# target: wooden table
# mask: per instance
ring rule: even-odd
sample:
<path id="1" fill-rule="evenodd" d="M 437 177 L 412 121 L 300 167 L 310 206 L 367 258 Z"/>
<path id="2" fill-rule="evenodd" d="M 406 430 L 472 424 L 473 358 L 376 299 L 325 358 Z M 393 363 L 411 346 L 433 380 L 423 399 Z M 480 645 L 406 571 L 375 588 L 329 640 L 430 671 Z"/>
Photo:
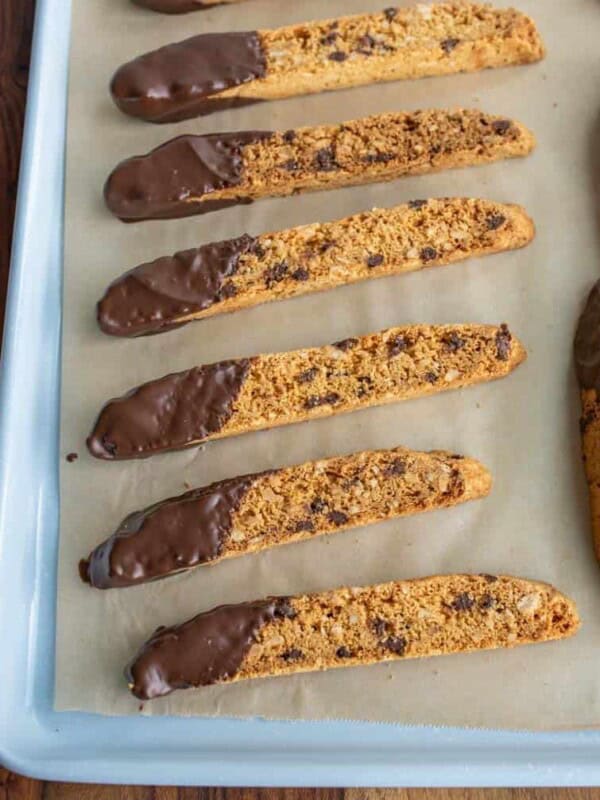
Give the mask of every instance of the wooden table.
<path id="1" fill-rule="evenodd" d="M 0 767 L 0 800 L 393 800 L 497 800 L 600 800 L 600 789 L 562 790 L 358 790 L 305 790 L 195 789 L 87 786 L 33 781 L 8 772 Z M 17 188 L 18 170 L 35 0 L 0 0 L 0 330 L 3 323 L 12 229 Z"/>

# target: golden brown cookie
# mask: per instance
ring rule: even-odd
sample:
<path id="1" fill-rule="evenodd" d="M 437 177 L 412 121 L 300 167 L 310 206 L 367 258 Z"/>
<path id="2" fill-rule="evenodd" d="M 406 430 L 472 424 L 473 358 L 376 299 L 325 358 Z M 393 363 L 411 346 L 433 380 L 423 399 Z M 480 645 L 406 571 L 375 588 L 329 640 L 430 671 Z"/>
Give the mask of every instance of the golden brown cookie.
<path id="1" fill-rule="evenodd" d="M 577 376 L 581 392 L 582 413 L 580 421 L 580 428 L 582 440 L 582 454 L 588 486 L 593 538 L 596 555 L 600 562 L 600 280 L 592 288 L 579 321 L 575 341 L 575 360 Z"/>
<path id="2" fill-rule="evenodd" d="M 417 200 L 390 209 L 376 209 L 329 223 L 317 223 L 254 237 L 246 235 L 184 251 L 143 264 L 126 273 L 111 284 L 98 304 L 98 323 L 105 333 L 118 336 L 134 336 L 165 331 L 189 321 L 251 307 L 261 303 L 293 297 L 371 278 L 393 275 L 520 247 L 530 242 L 534 235 L 534 224 L 521 207 L 479 199 L 453 198 Z"/>
<path id="3" fill-rule="evenodd" d="M 139 651 L 125 671 L 133 695 L 145 701 L 181 689 L 242 680 L 404 659 L 509 647 L 566 638 L 577 632 L 580 622 L 575 603 L 548 584 L 507 576 L 477 575 L 447 575 L 357 588 L 351 587 L 316 594 L 274 598 L 215 608 L 177 626 L 159 628 Z"/>
<path id="4" fill-rule="evenodd" d="M 387 113 L 333 125 L 300 128 L 283 132 L 245 131 L 176 137 L 146 154 L 125 160 L 114 169 L 105 184 L 105 197 L 109 210 L 124 221 L 181 217 L 212 211 L 262 198 L 390 180 L 404 176 L 429 173 L 446 169 L 483 164 L 503 159 L 528 155 L 535 145 L 534 136 L 521 124 L 507 118 L 489 115 L 477 109 L 458 109 Z"/>
<path id="5" fill-rule="evenodd" d="M 458 324 L 454 325 L 415 325 L 391 328 L 369 335 L 346 339 L 327 346 L 261 355 L 200 366 L 147 383 L 107 403 L 101 411 L 88 440 L 88 448 L 94 456 L 109 460 L 146 457 L 156 453 L 188 447 L 213 439 L 304 421 L 369 407 L 428 395 L 506 376 L 527 357 L 524 348 L 505 325 Z"/>
<path id="6" fill-rule="evenodd" d="M 544 56 L 544 47 L 533 21 L 515 9 L 497 9 L 478 3 L 450 2 L 431 5 L 420 4 L 406 8 L 386 8 L 383 12 L 307 22 L 272 30 L 201 34 L 142 55 L 120 67 L 111 81 L 111 93 L 116 104 L 124 112 L 152 122 L 171 122 L 260 101 L 289 97 L 380 82 L 473 71 L 537 61 Z M 199 5 L 195 0 L 141 0 L 141 4 L 162 10 L 191 10 Z"/>
<path id="7" fill-rule="evenodd" d="M 96 588 L 115 588 L 143 583 L 203 564 L 213 564 L 226 558 L 241 556 L 273 547 L 388 519 L 448 507 L 487 495 L 491 487 L 491 476 L 484 466 L 472 459 L 440 451 L 425 453 L 399 447 L 391 450 L 367 451 L 224 480 L 160 502 L 126 517 L 113 535 L 94 549 L 88 558 L 79 565 L 82 578 Z"/>

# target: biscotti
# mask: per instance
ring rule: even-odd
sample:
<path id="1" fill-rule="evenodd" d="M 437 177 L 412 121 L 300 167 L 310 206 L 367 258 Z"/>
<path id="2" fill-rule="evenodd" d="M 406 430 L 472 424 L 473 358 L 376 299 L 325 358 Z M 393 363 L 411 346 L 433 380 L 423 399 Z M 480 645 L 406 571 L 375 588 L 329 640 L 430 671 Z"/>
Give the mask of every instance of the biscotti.
<path id="1" fill-rule="evenodd" d="M 211 8 L 218 5 L 236 2 L 240 0 L 132 0 L 133 3 L 144 8 L 168 14 L 178 14 Z"/>
<path id="2" fill-rule="evenodd" d="M 600 280 L 592 288 L 579 321 L 575 341 L 575 360 L 576 372 L 580 388 L 582 411 L 580 426 L 582 441 L 582 454 L 588 486 L 593 539 L 596 556 L 600 562 Z"/>
<path id="3" fill-rule="evenodd" d="M 171 122 L 251 103 L 379 82 L 472 71 L 538 61 L 545 54 L 543 45 L 532 19 L 513 9 L 496 9 L 477 3 L 451 2 L 434 5 L 421 4 L 407 8 L 388 8 L 381 12 L 308 22 L 278 29 L 224 33 L 205 33 L 142 55 L 120 67 L 111 81 L 112 97 L 119 108 L 130 115 L 154 122 Z M 196 4 L 187 0 L 159 0 L 162 10 L 174 6 L 189 10 Z M 156 7 L 156 0 L 144 4 Z"/>
<path id="4" fill-rule="evenodd" d="M 368 451 L 225 480 L 158 503 L 126 517 L 113 535 L 97 547 L 79 566 L 82 579 L 99 589 L 122 587 L 143 583 L 203 564 L 209 564 L 273 547 L 388 519 L 448 507 L 487 495 L 491 487 L 491 476 L 484 466 L 472 459 L 441 451 L 425 453 L 400 447 L 390 450 Z"/>
<path id="5" fill-rule="evenodd" d="M 205 441 L 428 395 L 502 377 L 511 372 L 526 356 L 524 348 L 505 325 L 458 324 L 454 325 L 415 325 L 393 328 L 326 346 L 231 360 L 197 367 L 149 382 L 105 404 L 87 441 L 90 452 L 96 457 L 110 460 L 145 457 L 160 452 L 188 447 Z"/>
<path id="6" fill-rule="evenodd" d="M 125 670 L 131 692 L 145 701 L 181 689 L 242 680 L 404 659 L 511 647 L 566 638 L 577 632 L 580 622 L 575 603 L 549 584 L 507 576 L 479 575 L 448 575 L 290 597 L 272 597 L 254 602 L 217 607 L 176 626 L 158 628 Z"/>
<path id="7" fill-rule="evenodd" d="M 254 237 L 245 234 L 237 238 L 208 244 L 137 266 L 112 283 L 98 304 L 98 323 L 105 333 L 118 336 L 135 336 L 161 332 L 193 320 L 247 308 L 265 302 L 293 297 L 371 278 L 403 273 L 524 246 L 534 237 L 534 224 L 521 207 L 484 200 L 459 198 L 418 200 L 390 209 L 377 209 L 330 223 L 317 223 Z"/>
<path id="8" fill-rule="evenodd" d="M 526 155 L 534 146 L 534 136 L 520 123 L 474 110 L 436 110 L 381 114 L 340 124 L 301 128 L 284 132 L 251 131 L 179 136 L 144 155 L 126 159 L 114 169 L 105 184 L 105 198 L 110 211 L 125 221 L 181 217 L 215 210 L 261 198 L 389 180 L 406 175 L 422 174 L 450 168 L 481 164 Z"/>

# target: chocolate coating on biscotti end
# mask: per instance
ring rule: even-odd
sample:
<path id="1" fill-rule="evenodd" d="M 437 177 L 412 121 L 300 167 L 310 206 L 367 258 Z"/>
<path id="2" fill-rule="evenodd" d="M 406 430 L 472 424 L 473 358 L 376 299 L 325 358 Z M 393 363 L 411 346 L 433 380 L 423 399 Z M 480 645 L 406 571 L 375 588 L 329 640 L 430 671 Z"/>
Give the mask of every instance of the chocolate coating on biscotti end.
<path id="1" fill-rule="evenodd" d="M 222 4 L 218 2 L 207 3 L 202 0 L 132 0 L 132 2 L 139 6 L 150 10 L 168 14 L 180 14 L 210 8 Z"/>
<path id="2" fill-rule="evenodd" d="M 579 384 L 582 389 L 594 389 L 600 393 L 600 280 L 593 287 L 589 295 L 579 321 L 575 338 L 575 362 L 576 372 Z"/>
<path id="3" fill-rule="evenodd" d="M 205 686 L 231 678 L 235 675 L 260 630 L 265 624 L 286 613 L 287 598 L 269 598 L 262 601 L 222 606 L 201 614 L 180 625 L 167 628 L 158 628 L 154 634 L 140 650 L 126 669 L 125 675 L 132 692 L 138 699 L 146 700 L 168 694 L 177 689 Z"/>
<path id="4" fill-rule="evenodd" d="M 99 326 L 107 334 L 118 336 L 137 336 L 158 333 L 186 323 L 172 323 L 173 318 L 180 317 L 199 312 L 221 301 L 227 294 L 226 280 L 237 272 L 239 257 L 250 250 L 256 240 L 245 234 L 237 238 L 208 244 L 138 266 L 112 283 L 98 304 L 97 315 Z"/>
<path id="5" fill-rule="evenodd" d="M 169 375 L 142 385 L 122 397 L 111 400 L 103 408 L 87 441 L 89 452 L 96 457 L 109 460 L 147 457 L 155 452 L 177 449 L 200 442 L 208 436 L 217 434 L 232 414 L 234 405 L 247 374 L 252 359 L 240 359 L 220 362 Z"/>
<path id="6" fill-rule="evenodd" d="M 104 193 L 107 206 L 116 216 L 125 221 L 182 217 L 248 202 L 252 199 L 242 197 L 217 201 L 210 201 L 210 193 L 239 185 L 242 175 L 242 152 L 245 145 L 270 137 L 273 133 L 260 130 L 194 136 L 186 135 L 176 138 L 143 155 L 126 159 L 115 168 L 105 184 Z M 201 198 L 190 202 L 189 197 Z"/>
<path id="7" fill-rule="evenodd" d="M 167 500 L 127 516 L 113 535 L 93 550 L 87 559 L 81 562 L 80 573 L 83 580 L 96 588 L 105 589 L 132 586 L 184 569 L 210 562 L 219 556 L 232 528 L 232 514 L 236 511 L 253 482 L 268 473 L 259 473 L 221 481 Z"/>
<path id="8" fill-rule="evenodd" d="M 256 31 L 243 32 L 202 34 L 142 55 L 121 66 L 113 76 L 110 89 L 115 104 L 125 113 L 148 121 L 160 123 L 177 121 L 211 112 L 221 107 L 231 107 L 231 98 L 223 98 L 220 106 L 217 94 L 265 75 L 266 61 L 259 35 Z M 246 98 L 245 105 L 253 100 Z"/>

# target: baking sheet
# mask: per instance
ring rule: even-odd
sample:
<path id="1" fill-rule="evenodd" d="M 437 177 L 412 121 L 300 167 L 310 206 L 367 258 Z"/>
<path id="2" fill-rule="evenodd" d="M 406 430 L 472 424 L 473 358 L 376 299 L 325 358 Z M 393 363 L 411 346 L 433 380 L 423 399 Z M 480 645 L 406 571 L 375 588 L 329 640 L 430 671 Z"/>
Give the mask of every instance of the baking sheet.
<path id="1" fill-rule="evenodd" d="M 78 452 L 75 463 L 62 462 L 60 547 L 55 707 L 115 714 L 138 714 L 140 705 L 127 693 L 121 673 L 125 662 L 156 625 L 173 623 L 218 603 L 451 571 L 507 572 L 552 581 L 577 599 L 585 624 L 576 640 L 537 647 L 343 670 L 180 693 L 145 705 L 143 713 L 251 716 L 297 719 L 342 718 L 410 723 L 522 728 L 583 727 L 600 723 L 595 657 L 600 640 L 600 583 L 591 552 L 577 437 L 578 400 L 571 368 L 571 334 L 583 296 L 598 269 L 594 145 L 600 131 L 597 92 L 600 64 L 593 32 L 600 16 L 596 1 L 524 0 L 519 6 L 536 17 L 550 51 L 547 60 L 536 66 L 371 87 L 250 107 L 170 126 L 152 126 L 124 117 L 112 107 L 106 88 L 115 66 L 139 52 L 200 31 L 268 26 L 331 15 L 379 9 L 371 0 L 308 0 L 292 7 L 263 0 L 180 18 L 166 18 L 140 11 L 123 0 L 77 0 L 74 7 L 68 143 L 61 453 Z M 506 380 L 458 392 L 218 442 L 199 449 L 138 462 L 101 463 L 87 455 L 83 442 L 102 402 L 145 380 L 202 362 L 324 343 L 398 323 L 507 320 L 531 353 L 528 362 Z M 435 195 L 477 195 L 524 204 L 538 224 L 538 237 L 527 250 L 401 277 L 393 277 L 203 321 L 158 337 L 120 342 L 101 335 L 94 323 L 94 304 L 109 280 L 138 262 L 213 239 L 271 230 Z M 79 582 L 76 563 L 130 511 L 193 486 L 237 474 L 365 448 L 396 446 L 447 448 L 478 457 L 494 472 L 495 488 L 489 499 L 459 508 L 324 537 L 129 590 L 97 593 Z M 177 133 L 324 123 L 383 111 L 454 105 L 474 106 L 523 120 L 538 134 L 539 148 L 529 159 L 378 185 L 262 202 L 185 220 L 122 225 L 103 210 L 100 186 L 118 159 L 147 150 Z"/>

